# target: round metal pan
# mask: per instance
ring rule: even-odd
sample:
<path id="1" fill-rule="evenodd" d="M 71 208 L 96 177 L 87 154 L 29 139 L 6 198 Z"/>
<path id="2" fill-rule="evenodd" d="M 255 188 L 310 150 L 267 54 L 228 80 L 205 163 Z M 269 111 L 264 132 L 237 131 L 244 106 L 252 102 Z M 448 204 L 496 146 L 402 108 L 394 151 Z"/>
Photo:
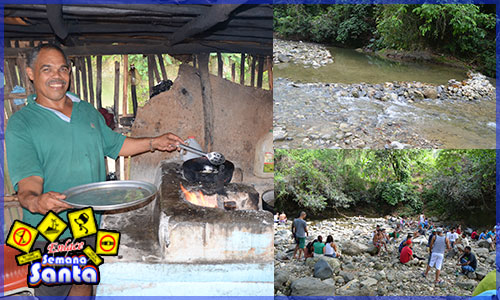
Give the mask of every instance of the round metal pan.
<path id="1" fill-rule="evenodd" d="M 154 198 L 157 192 L 157 187 L 150 183 L 139 181 L 106 181 L 82 185 L 71 188 L 63 192 L 66 196 L 64 201 L 76 208 L 92 207 L 94 210 L 103 211 L 114 210 L 126 208 L 141 204 Z"/>

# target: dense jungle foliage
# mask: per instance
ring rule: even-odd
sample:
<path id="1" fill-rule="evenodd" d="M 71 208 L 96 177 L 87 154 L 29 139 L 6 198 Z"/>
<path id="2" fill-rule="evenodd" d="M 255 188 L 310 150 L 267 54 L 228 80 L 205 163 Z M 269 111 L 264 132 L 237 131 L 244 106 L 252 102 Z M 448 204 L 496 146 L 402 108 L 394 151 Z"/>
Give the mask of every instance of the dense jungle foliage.
<path id="1" fill-rule="evenodd" d="M 495 150 L 315 150 L 275 150 L 275 180 L 276 210 L 292 213 L 304 209 L 313 214 L 318 215 L 340 210 L 368 209 L 383 214 L 396 212 L 401 215 L 411 215 L 423 212 L 445 219 L 457 219 L 469 221 L 479 218 L 483 221 L 495 222 L 495 182 L 496 174 L 495 167 L 496 157 Z"/>
<path id="2" fill-rule="evenodd" d="M 372 50 L 390 49 L 411 51 L 424 50 L 457 58 L 476 68 L 487 76 L 495 77 L 496 60 L 495 45 L 495 5 L 457 4 L 423 4 L 419 5 L 405 4 L 377 5 L 349 4 L 340 4 L 336 5 L 274 5 L 274 30 L 282 37 L 336 45 L 343 47 L 362 47 Z"/>

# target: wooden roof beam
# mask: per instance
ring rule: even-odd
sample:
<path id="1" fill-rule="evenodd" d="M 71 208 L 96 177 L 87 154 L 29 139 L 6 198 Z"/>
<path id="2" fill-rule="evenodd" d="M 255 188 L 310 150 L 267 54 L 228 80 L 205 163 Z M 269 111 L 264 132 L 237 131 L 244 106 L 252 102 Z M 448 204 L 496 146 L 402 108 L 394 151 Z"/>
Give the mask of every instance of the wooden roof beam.
<path id="1" fill-rule="evenodd" d="M 218 5 L 213 5 L 205 12 L 186 24 L 179 30 L 173 34 L 170 41 L 170 45 L 174 45 L 179 43 L 190 37 L 208 30 L 219 23 L 226 21 L 229 17 L 231 13 L 241 5 L 229 4 L 220 4 Z"/>
<path id="2" fill-rule="evenodd" d="M 62 5 L 60 4 L 51 4 L 46 6 L 46 9 L 49 23 L 52 29 L 56 36 L 62 40 L 65 40 L 68 35 L 68 29 L 64 21 L 62 14 Z"/>

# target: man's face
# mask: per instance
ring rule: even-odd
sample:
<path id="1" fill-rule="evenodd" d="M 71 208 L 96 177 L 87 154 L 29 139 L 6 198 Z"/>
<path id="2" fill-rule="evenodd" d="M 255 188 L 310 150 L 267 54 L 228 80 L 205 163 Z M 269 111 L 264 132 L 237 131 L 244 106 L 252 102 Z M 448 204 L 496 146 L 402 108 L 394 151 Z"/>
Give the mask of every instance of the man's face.
<path id="1" fill-rule="evenodd" d="M 467 248 L 463 250 L 465 251 L 464 252 L 467 254 L 471 253 L 469 252 L 471 251 Z"/>
<path id="2" fill-rule="evenodd" d="M 34 84 L 38 99 L 42 100 L 59 101 L 65 98 L 65 94 L 69 87 L 70 73 L 70 69 L 62 54 L 58 50 L 52 49 L 41 49 L 35 62 L 33 68 L 27 67 L 27 74 Z"/>

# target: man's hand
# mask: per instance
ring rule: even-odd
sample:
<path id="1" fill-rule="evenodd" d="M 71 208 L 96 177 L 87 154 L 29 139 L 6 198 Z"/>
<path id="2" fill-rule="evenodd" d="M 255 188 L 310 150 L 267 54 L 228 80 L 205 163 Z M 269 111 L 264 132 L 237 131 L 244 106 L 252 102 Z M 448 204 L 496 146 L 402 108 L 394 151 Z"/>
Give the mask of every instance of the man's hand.
<path id="1" fill-rule="evenodd" d="M 51 210 L 57 213 L 73 207 L 63 201 L 60 201 L 67 197 L 63 194 L 57 192 L 51 191 L 43 193 L 43 179 L 38 176 L 30 176 L 19 181 L 18 186 L 18 199 L 22 206 L 30 211 L 30 212 L 44 214 Z"/>
<path id="2" fill-rule="evenodd" d="M 42 214 L 46 214 L 49 210 L 55 211 L 54 212 L 58 213 L 67 209 L 71 209 L 73 207 L 68 204 L 60 200 L 66 199 L 66 195 L 56 192 L 50 191 L 37 197 L 36 204 L 36 211 L 34 211 Z"/>
<path id="3" fill-rule="evenodd" d="M 184 144 L 183 140 L 180 137 L 170 132 L 165 134 L 158 137 L 152 139 L 152 145 L 154 150 L 166 151 L 170 152 L 175 150 L 178 149 L 178 145 L 180 144 Z"/>

